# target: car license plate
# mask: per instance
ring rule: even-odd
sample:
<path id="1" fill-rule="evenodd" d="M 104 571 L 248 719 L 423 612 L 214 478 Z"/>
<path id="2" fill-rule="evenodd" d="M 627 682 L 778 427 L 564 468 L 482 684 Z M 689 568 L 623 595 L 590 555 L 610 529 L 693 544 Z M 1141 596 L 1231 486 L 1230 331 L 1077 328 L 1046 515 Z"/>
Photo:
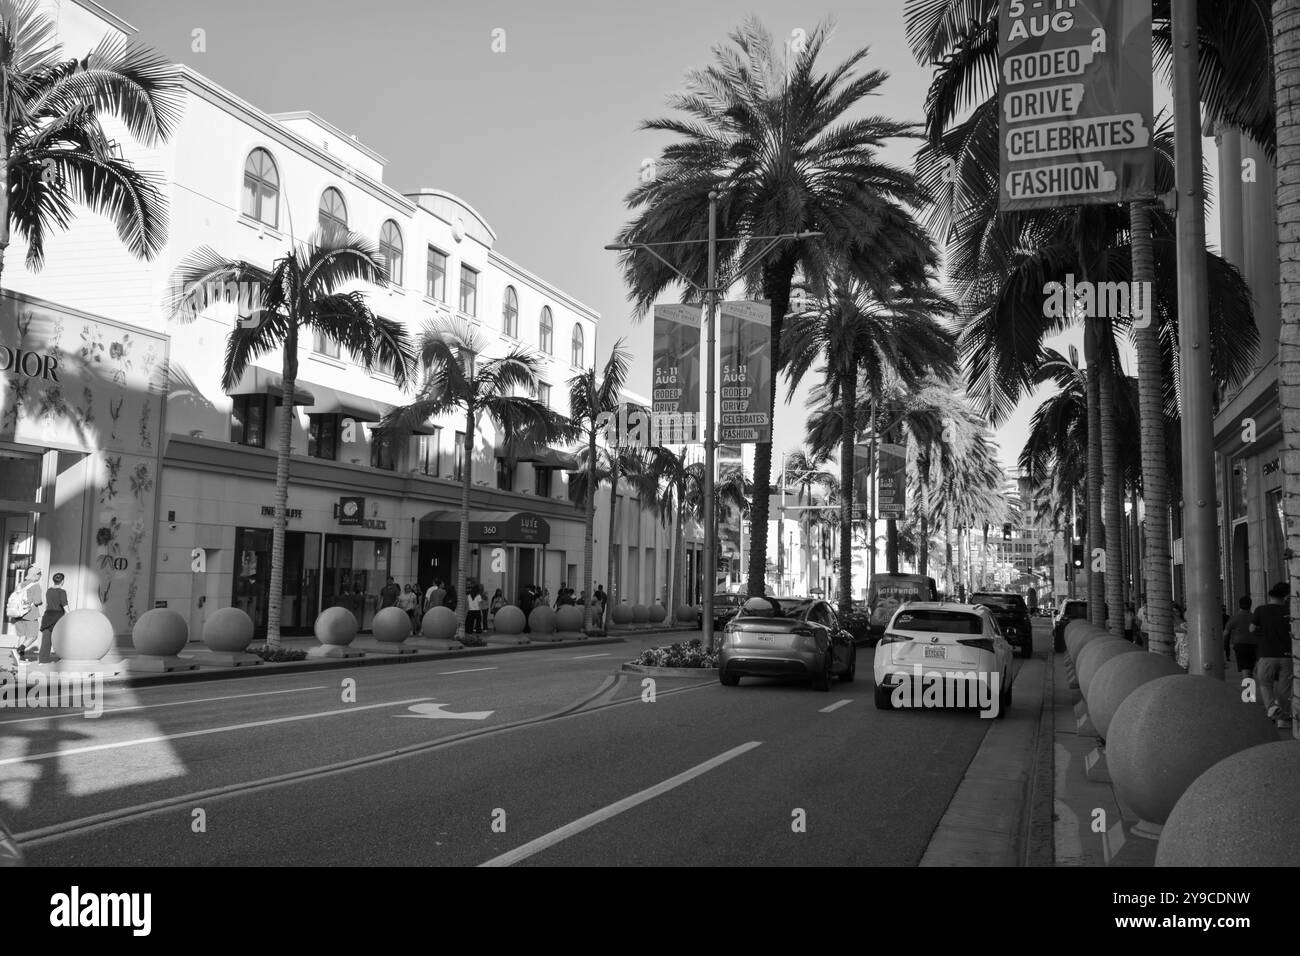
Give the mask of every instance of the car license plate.
<path id="1" fill-rule="evenodd" d="M 946 658 L 946 648 L 939 646 L 935 646 L 933 647 L 925 647 L 925 658 Z"/>
<path id="2" fill-rule="evenodd" d="M 773 635 L 757 634 L 757 640 L 761 642 L 770 643 L 775 643 L 775 638 Z"/>

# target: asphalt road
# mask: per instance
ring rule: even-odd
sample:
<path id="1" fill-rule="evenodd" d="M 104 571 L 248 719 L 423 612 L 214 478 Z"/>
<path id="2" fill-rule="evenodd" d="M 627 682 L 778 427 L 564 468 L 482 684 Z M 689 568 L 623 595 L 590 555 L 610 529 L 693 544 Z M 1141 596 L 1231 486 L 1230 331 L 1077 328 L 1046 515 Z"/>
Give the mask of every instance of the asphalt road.
<path id="1" fill-rule="evenodd" d="M 860 649 L 858 680 L 818 694 L 805 685 L 754 679 L 728 689 L 713 681 L 656 678 L 654 701 L 646 700 L 640 676 L 614 674 L 637 645 L 565 646 L 542 652 L 110 691 L 102 718 L 5 710 L 0 725 L 0 807 L 33 865 L 669 865 L 916 865 L 990 722 L 973 712 L 879 712 L 873 705 L 869 649 Z M 1046 651 L 1048 634 L 1036 627 L 1038 653 Z"/>

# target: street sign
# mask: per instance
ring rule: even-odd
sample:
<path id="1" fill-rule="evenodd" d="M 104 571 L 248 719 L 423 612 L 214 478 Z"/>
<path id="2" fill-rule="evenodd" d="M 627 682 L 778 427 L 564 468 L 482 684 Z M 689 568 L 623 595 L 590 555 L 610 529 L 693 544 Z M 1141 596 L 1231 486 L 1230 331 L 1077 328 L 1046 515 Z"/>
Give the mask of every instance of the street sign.
<path id="1" fill-rule="evenodd" d="M 723 442 L 771 442 L 772 365 L 771 356 L 771 307 L 768 301 L 735 301 L 722 303 L 720 309 L 721 354 L 722 369 L 720 393 L 719 440 Z"/>
<path id="2" fill-rule="evenodd" d="M 668 304 L 654 306 L 654 342 L 652 412 L 656 420 L 682 423 L 679 434 L 663 439 L 664 443 L 685 443 L 698 441 L 698 423 L 700 410 L 701 326 L 702 309 L 699 305 Z"/>
<path id="3" fill-rule="evenodd" d="M 1112 203 L 1153 197 L 1151 46 L 1151 5 L 1126 0 L 1003 0 L 999 17 L 999 141 L 1000 166 L 999 211 L 1010 211 L 1084 204 Z"/>

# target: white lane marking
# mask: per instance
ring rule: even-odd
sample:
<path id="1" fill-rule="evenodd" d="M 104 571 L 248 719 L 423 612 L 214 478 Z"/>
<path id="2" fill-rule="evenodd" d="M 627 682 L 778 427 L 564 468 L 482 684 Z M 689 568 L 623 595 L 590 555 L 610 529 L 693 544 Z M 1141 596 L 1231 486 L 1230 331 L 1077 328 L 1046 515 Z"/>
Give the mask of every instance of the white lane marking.
<path id="1" fill-rule="evenodd" d="M 105 707 L 104 716 L 134 711 L 223 701 L 325 689 L 329 689 L 326 684 L 317 686 L 241 694 L 201 699 L 174 701 L 114 708 Z M 46 720 L 70 717 L 83 717 L 81 710 L 70 713 L 60 714 L 51 714 L 40 717 L 31 717 L 4 721 L 0 721 L 0 726 L 4 726 L 38 720 Z"/>
<path id="2" fill-rule="evenodd" d="M 577 656 L 571 659 L 576 660 L 580 660 L 604 657 L 610 656 L 610 653 L 599 653 L 597 654 L 592 654 Z"/>
<path id="3" fill-rule="evenodd" d="M 160 742 L 275 725 L 343 714 L 347 714 L 387 707 L 396 707 L 429 701 L 428 697 L 423 697 L 369 705 L 356 706 L 311 714 L 289 716 L 245 723 L 155 736 L 28 755 L 0 760 L 0 766 L 20 764 L 54 758 L 58 758 Z"/>
<path id="4" fill-rule="evenodd" d="M 852 702 L 852 699 L 842 699 L 819 710 L 820 713 L 830 713 Z"/>
<path id="5" fill-rule="evenodd" d="M 407 709 L 414 713 L 393 715 L 400 718 L 450 719 L 473 720 L 483 720 L 491 716 L 495 711 L 470 712 L 456 713 L 442 711 L 442 708 L 448 705 L 436 703 L 424 703 L 413 705 Z"/>
<path id="6" fill-rule="evenodd" d="M 482 863 L 480 867 L 502 867 L 512 865 L 585 830 L 680 786 L 705 773 L 761 745 L 760 741 L 752 741 L 732 749 L 671 778 L 594 812 L 512 850 Z"/>
<path id="7" fill-rule="evenodd" d="M 491 667 L 485 667 L 457 670 L 446 672 L 439 672 L 438 676 L 446 676 L 467 673 L 494 670 L 499 668 L 493 666 Z"/>

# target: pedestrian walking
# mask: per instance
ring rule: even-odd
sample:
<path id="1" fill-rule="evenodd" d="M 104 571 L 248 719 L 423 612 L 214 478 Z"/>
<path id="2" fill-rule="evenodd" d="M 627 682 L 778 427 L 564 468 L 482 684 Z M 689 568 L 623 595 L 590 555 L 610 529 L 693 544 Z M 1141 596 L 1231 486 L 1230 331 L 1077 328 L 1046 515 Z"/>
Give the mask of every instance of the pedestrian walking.
<path id="1" fill-rule="evenodd" d="M 1239 599 L 1237 612 L 1230 617 L 1224 627 L 1223 639 L 1225 659 L 1230 661 L 1235 653 L 1239 673 L 1248 674 L 1253 672 L 1256 656 L 1257 637 L 1251 632 L 1252 612 L 1252 599 L 1247 595 Z"/>
<path id="2" fill-rule="evenodd" d="M 42 663 L 49 663 L 52 659 L 52 632 L 57 623 L 66 613 L 69 603 L 67 592 L 62 586 L 65 579 L 64 574 L 60 572 L 52 576 L 52 586 L 46 590 L 45 601 L 45 609 L 40 622 L 40 647 L 38 661 Z"/>
<path id="3" fill-rule="evenodd" d="M 1124 638 L 1130 642 L 1134 642 L 1136 638 L 1136 616 L 1132 603 L 1126 603 L 1125 607 L 1124 622 Z"/>
<path id="4" fill-rule="evenodd" d="M 505 606 L 505 600 L 501 588 L 497 588 L 492 597 L 489 607 L 489 612 L 491 616 L 490 623 L 494 630 L 495 624 L 495 616 L 500 609 Z"/>
<path id="5" fill-rule="evenodd" d="M 1134 621 L 1137 631 L 1138 641 L 1139 645 L 1145 649 L 1149 649 L 1149 642 L 1147 616 L 1146 597 L 1144 593 L 1141 598 L 1141 603 L 1136 613 Z"/>
<path id="6" fill-rule="evenodd" d="M 592 599 L 596 607 L 594 618 L 598 627 L 604 629 L 604 619 L 608 603 L 608 597 L 602 585 L 598 585 Z"/>
<path id="7" fill-rule="evenodd" d="M 11 652 L 16 663 L 24 661 L 27 650 L 39 640 L 39 625 L 43 600 L 39 583 L 42 576 L 42 569 L 33 565 L 26 572 L 23 583 L 14 589 L 7 600 L 6 607 L 6 614 L 15 624 L 19 637 L 19 643 Z"/>
<path id="8" fill-rule="evenodd" d="M 396 583 L 393 577 L 389 576 L 385 585 L 380 592 L 380 609 L 392 606 L 396 606 L 401 595 L 401 589 Z"/>
<path id="9" fill-rule="evenodd" d="M 426 609 L 443 606 L 446 593 L 442 579 L 435 577 L 432 585 L 427 591 L 425 597 L 425 605 Z"/>
<path id="10" fill-rule="evenodd" d="M 402 591 L 397 601 L 397 606 L 406 613 L 411 622 L 413 630 L 418 629 L 418 611 L 419 597 L 414 586 L 408 583 Z"/>
<path id="11" fill-rule="evenodd" d="M 1269 601 L 1255 610 L 1252 620 L 1252 629 L 1257 638 L 1257 662 L 1255 666 L 1255 679 L 1260 702 L 1265 707 L 1267 716 L 1276 721 L 1279 728 L 1290 721 L 1293 708 L 1291 697 L 1292 673 L 1290 620 L 1286 607 L 1290 590 L 1286 582 L 1279 582 L 1268 591 Z"/>

